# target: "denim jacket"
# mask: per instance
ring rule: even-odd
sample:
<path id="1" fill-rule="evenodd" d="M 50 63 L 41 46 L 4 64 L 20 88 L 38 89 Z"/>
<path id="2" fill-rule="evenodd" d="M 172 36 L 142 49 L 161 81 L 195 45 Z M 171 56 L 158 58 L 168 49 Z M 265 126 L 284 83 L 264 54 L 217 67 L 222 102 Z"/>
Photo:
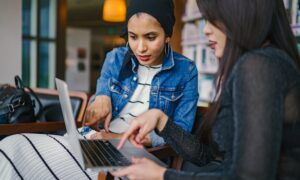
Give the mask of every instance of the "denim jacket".
<path id="1" fill-rule="evenodd" d="M 169 47 L 166 55 L 163 60 L 162 69 L 153 78 L 151 86 L 149 102 L 149 109 L 156 108 L 161 110 L 172 119 L 172 120 L 186 131 L 191 132 L 193 125 L 196 111 L 198 96 L 198 73 L 194 62 L 183 56 L 175 52 Z M 116 117 L 129 101 L 138 84 L 137 73 L 138 61 L 131 51 L 126 47 L 120 47 L 114 49 L 107 54 L 100 76 L 97 81 L 96 95 L 106 95 L 111 97 L 112 105 L 112 120 Z M 152 141 L 152 145 L 156 146 L 164 143 L 164 140 L 153 132 L 150 134 Z"/>

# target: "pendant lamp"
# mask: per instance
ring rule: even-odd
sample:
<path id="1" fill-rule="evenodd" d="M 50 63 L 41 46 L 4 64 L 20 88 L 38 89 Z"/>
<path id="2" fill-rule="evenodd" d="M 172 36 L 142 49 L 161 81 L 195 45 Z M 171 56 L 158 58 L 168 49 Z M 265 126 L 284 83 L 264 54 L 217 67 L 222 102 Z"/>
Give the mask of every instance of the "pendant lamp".
<path id="1" fill-rule="evenodd" d="M 106 0 L 104 1 L 103 10 L 103 20 L 109 22 L 121 22 L 125 21 L 126 15 L 126 4 L 125 0 Z"/>

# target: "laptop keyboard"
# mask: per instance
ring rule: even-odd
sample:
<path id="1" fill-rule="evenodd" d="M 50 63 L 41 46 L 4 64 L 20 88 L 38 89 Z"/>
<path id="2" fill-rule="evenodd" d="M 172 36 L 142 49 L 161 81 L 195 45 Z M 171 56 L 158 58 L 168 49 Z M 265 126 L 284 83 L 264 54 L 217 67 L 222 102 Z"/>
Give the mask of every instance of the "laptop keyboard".
<path id="1" fill-rule="evenodd" d="M 86 156 L 89 160 L 93 166 L 127 166 L 131 164 L 129 160 L 116 149 L 109 141 L 103 140 L 80 140 L 80 144 Z"/>

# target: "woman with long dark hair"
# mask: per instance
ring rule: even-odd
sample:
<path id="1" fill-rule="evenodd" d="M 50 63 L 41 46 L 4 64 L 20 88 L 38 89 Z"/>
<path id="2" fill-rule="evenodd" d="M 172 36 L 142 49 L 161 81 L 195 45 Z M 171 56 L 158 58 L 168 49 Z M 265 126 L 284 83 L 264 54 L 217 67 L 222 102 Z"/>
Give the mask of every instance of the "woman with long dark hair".
<path id="1" fill-rule="evenodd" d="M 185 132 L 171 121 L 169 117 L 157 109 L 151 109 L 134 120 L 129 130 L 124 135 L 119 146 L 119 149 L 128 137 L 135 146 L 141 147 L 141 143 L 147 133 L 154 129 L 159 135 L 163 137 L 170 146 L 187 160 L 200 166 L 197 172 L 179 172 L 161 167 L 146 159 L 133 159 L 134 164 L 127 168 L 114 172 L 114 176 L 126 176 L 132 179 L 147 179 L 147 177 L 159 179 L 259 179 L 300 179 L 300 86 L 300 61 L 296 46 L 296 40 L 291 30 L 282 0 L 197 0 L 198 6 L 206 22 L 204 30 L 212 48 L 220 61 L 220 67 L 217 80 L 217 91 L 215 101 L 206 115 L 197 134 L 192 135 Z M 147 168 L 147 173 L 142 172 Z"/>

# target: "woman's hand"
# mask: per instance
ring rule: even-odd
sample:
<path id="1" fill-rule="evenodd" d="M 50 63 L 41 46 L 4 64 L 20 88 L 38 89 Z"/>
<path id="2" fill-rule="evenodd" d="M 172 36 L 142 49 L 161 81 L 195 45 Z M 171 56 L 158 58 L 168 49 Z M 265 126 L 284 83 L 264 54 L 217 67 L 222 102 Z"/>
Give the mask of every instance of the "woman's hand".
<path id="1" fill-rule="evenodd" d="M 132 158 L 132 163 L 134 163 L 130 166 L 110 173 L 113 174 L 111 175 L 118 177 L 125 177 L 125 176 L 130 179 L 152 180 L 162 180 L 165 172 L 166 170 L 167 169 L 158 165 L 152 161 L 148 159 L 144 158 Z"/>
<path id="2" fill-rule="evenodd" d="M 95 133 L 90 136 L 91 141 L 92 140 L 96 140 L 98 139 L 103 140 L 116 139 L 120 139 L 122 136 L 122 134 L 118 134 L 109 132 L 107 132 L 104 130 L 100 130 L 100 131 Z"/>
<path id="3" fill-rule="evenodd" d="M 168 117 L 168 116 L 164 114 L 161 110 L 157 109 L 151 109 L 142 114 L 132 121 L 129 128 L 124 134 L 119 143 L 118 148 L 119 149 L 123 146 L 126 140 L 129 139 L 131 143 L 135 146 L 139 148 L 142 148 L 144 143 L 147 142 L 147 136 L 150 132 L 156 128 L 159 132 L 160 131 L 164 128 L 166 123 L 167 123 Z"/>
<path id="4" fill-rule="evenodd" d="M 94 140 L 104 140 L 117 139 L 121 139 L 123 134 L 119 134 L 110 132 L 106 132 L 105 130 L 100 130 L 99 132 L 95 132 L 95 133 L 91 135 L 89 139 Z M 152 145 L 152 141 L 149 133 L 145 138 L 145 139 L 146 140 L 141 143 L 145 146 L 150 146 Z"/>
<path id="5" fill-rule="evenodd" d="M 151 147 L 152 145 L 152 140 L 150 134 L 147 134 L 144 139 L 141 143 L 142 144 L 147 147 Z M 121 136 L 120 140 L 122 138 Z"/>
<path id="6" fill-rule="evenodd" d="M 98 128 L 99 122 L 104 121 L 104 127 L 107 132 L 108 132 L 108 128 L 111 120 L 112 114 L 112 106 L 110 97 L 106 96 L 96 96 L 95 101 L 87 108 L 85 116 L 85 121 L 84 125 L 86 126 L 90 126 L 97 130 L 99 130 Z"/>

